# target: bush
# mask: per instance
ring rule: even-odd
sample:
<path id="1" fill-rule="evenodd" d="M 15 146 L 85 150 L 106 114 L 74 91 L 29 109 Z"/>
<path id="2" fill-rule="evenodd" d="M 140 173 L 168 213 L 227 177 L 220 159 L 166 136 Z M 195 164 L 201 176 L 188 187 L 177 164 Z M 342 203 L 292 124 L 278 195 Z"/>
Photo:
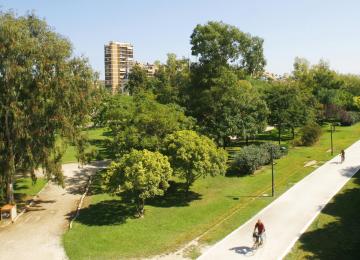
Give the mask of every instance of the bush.
<path id="1" fill-rule="evenodd" d="M 255 172 L 260 166 L 265 165 L 270 163 L 271 159 L 271 150 L 273 150 L 273 158 L 278 159 L 286 153 L 286 150 L 282 150 L 279 146 L 269 143 L 265 143 L 259 146 L 253 145 L 244 147 L 240 151 L 235 157 L 231 167 L 232 171 L 243 174 L 251 174 Z"/>
<path id="2" fill-rule="evenodd" d="M 252 173 L 262 165 L 268 162 L 270 157 L 268 153 L 264 152 L 265 150 L 260 148 L 259 146 L 252 145 L 244 147 L 238 154 L 237 154 L 233 163 L 233 169 L 240 173 L 246 174 L 250 174 Z"/>
<path id="3" fill-rule="evenodd" d="M 313 124 L 309 124 L 304 126 L 301 131 L 302 133 L 301 137 L 301 141 L 302 145 L 306 146 L 310 146 L 316 143 L 319 139 L 321 135 L 321 128 L 318 124 L 314 123 Z"/>
<path id="4" fill-rule="evenodd" d="M 354 124 L 360 121 L 360 113 L 355 111 L 342 111 L 340 114 L 340 124 L 343 126 L 349 126 Z"/>
<path id="5" fill-rule="evenodd" d="M 260 145 L 261 148 L 266 150 L 268 154 L 271 154 L 271 149 L 273 153 L 273 159 L 278 159 L 280 158 L 287 153 L 287 149 L 286 148 L 284 149 L 278 145 L 271 143 L 265 143 Z M 270 163 L 270 162 L 271 161 L 267 162 Z M 269 159 L 271 159 L 270 157 Z"/>

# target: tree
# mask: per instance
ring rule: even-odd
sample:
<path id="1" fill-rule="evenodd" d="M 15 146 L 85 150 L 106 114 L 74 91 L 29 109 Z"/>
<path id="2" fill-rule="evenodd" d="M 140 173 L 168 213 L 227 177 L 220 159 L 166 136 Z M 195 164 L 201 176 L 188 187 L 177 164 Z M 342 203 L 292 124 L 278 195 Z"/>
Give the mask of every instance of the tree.
<path id="1" fill-rule="evenodd" d="M 60 183 L 64 182 L 61 170 L 61 157 L 64 150 L 55 144 L 57 136 L 65 136 L 74 140 L 88 118 L 93 87 L 96 77 L 88 64 L 87 60 L 83 58 L 72 58 L 72 51 L 70 42 L 52 30 L 44 21 L 39 19 L 33 14 L 17 17 L 12 13 L 0 13 L 0 20 L 0 144 L 0 162 L 2 179 L 6 186 L 7 202 L 14 203 L 14 197 L 13 186 L 15 174 L 21 172 L 29 172 L 35 180 L 35 169 L 42 165 L 47 176 Z"/>
<path id="2" fill-rule="evenodd" d="M 260 75 L 263 71 L 266 62 L 263 53 L 263 40 L 258 37 L 253 37 L 249 34 L 244 33 L 234 26 L 229 25 L 222 22 L 217 22 L 211 21 L 204 25 L 197 24 L 191 36 L 192 54 L 199 57 L 199 62 L 207 67 L 214 68 L 220 66 L 227 66 L 234 64 L 240 67 L 249 75 Z"/>
<path id="3" fill-rule="evenodd" d="M 295 134 L 294 129 L 297 127 L 305 125 L 309 121 L 313 121 L 313 108 L 307 105 L 306 96 L 303 96 L 300 88 L 293 82 L 284 82 L 275 84 L 271 88 L 266 91 L 266 102 L 269 109 L 270 110 L 269 123 L 275 125 L 278 130 L 279 145 L 281 140 L 281 133 L 284 129 L 289 128 L 293 130 L 293 138 Z"/>
<path id="4" fill-rule="evenodd" d="M 104 114 L 104 118 L 111 130 L 111 134 L 114 138 L 110 148 L 115 155 L 120 155 L 128 152 L 132 149 L 136 149 L 140 150 L 145 149 L 155 151 L 159 149 L 162 142 L 166 135 L 182 129 L 191 129 L 194 125 L 194 119 L 189 117 L 185 116 L 183 109 L 177 105 L 173 104 L 164 105 L 159 103 L 155 100 L 153 95 L 146 93 L 140 93 L 132 97 L 118 97 L 111 100 L 107 105 Z"/>
<path id="5" fill-rule="evenodd" d="M 168 54 L 168 56 L 166 64 L 159 65 L 157 70 L 154 76 L 154 92 L 159 102 L 165 104 L 171 103 L 175 103 L 180 105 L 184 105 L 187 99 L 186 94 L 186 90 L 190 83 L 190 75 L 189 60 L 184 58 L 178 60 L 175 54 Z"/>
<path id="6" fill-rule="evenodd" d="M 189 130 L 182 130 L 169 135 L 165 138 L 163 148 L 164 153 L 169 157 L 172 168 L 173 167 L 175 174 L 179 175 L 179 177 L 185 180 L 187 193 L 194 181 L 200 177 L 204 177 L 208 175 L 214 176 L 220 174 L 225 174 L 227 166 L 227 154 L 225 150 L 217 148 L 214 142 L 205 136 L 198 135 L 196 132 Z"/>
<path id="7" fill-rule="evenodd" d="M 139 65 L 135 64 L 132 68 L 130 74 L 129 72 L 128 81 L 125 87 L 125 91 L 128 91 L 130 95 L 133 95 L 139 92 L 149 90 L 149 88 L 147 72 L 142 68 Z"/>
<path id="8" fill-rule="evenodd" d="M 158 152 L 153 152 L 146 150 L 139 151 L 137 150 L 132 150 L 129 154 L 125 154 L 119 161 L 112 162 L 110 166 L 103 176 L 104 178 L 104 183 L 108 191 L 112 193 L 117 193 L 121 191 L 130 191 L 134 197 L 137 207 L 137 212 L 140 217 L 144 215 L 144 208 L 145 200 L 157 196 L 162 196 L 169 186 L 168 180 L 172 175 L 172 169 L 167 157 Z"/>
<path id="9" fill-rule="evenodd" d="M 223 145 L 226 146 L 226 142 L 229 136 L 243 137 L 247 141 L 250 136 L 253 136 L 265 130 L 267 123 L 268 110 L 265 101 L 261 99 L 259 94 L 248 81 L 238 81 L 236 85 L 225 88 L 220 100 L 216 103 L 216 107 L 214 115 L 215 116 L 214 120 L 209 121 L 214 124 L 211 128 L 219 138 L 223 140 Z"/>
<path id="10" fill-rule="evenodd" d="M 234 71 L 228 68 L 222 67 L 217 77 L 211 80 L 211 87 L 202 91 L 193 90 L 192 97 L 189 104 L 193 116 L 197 118 L 202 130 L 202 132 L 215 139 L 219 145 L 226 146 L 229 136 L 235 136 L 242 137 L 246 139 L 250 136 L 254 135 L 264 130 L 266 126 L 268 112 L 266 104 L 257 91 L 248 81 L 242 80 L 238 80 Z"/>

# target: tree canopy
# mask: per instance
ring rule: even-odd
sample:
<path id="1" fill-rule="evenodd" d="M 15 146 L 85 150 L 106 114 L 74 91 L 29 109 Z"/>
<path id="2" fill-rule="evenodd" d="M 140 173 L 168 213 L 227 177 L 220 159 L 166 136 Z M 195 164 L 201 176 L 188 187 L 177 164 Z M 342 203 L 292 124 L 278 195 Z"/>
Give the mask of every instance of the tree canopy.
<path id="1" fill-rule="evenodd" d="M 189 130 L 182 130 L 166 136 L 163 146 L 163 152 L 169 156 L 170 162 L 176 174 L 186 181 L 187 192 L 196 179 L 209 175 L 214 176 L 220 174 L 225 174 L 227 166 L 226 164 L 227 160 L 227 153 L 222 149 L 216 147 L 215 143 L 205 136 L 198 135 L 196 132 Z"/>
<path id="2" fill-rule="evenodd" d="M 263 53 L 263 39 L 257 37 L 253 37 L 249 34 L 242 32 L 236 27 L 220 22 L 211 21 L 204 25 L 197 24 L 191 36 L 192 54 L 199 57 L 199 61 L 202 65 L 213 67 L 235 65 L 242 69 L 249 75 L 258 75 L 262 73 L 266 62 Z"/>
<path id="3" fill-rule="evenodd" d="M 146 150 L 139 151 L 137 150 L 133 150 L 129 153 L 124 155 L 117 161 L 113 162 L 108 169 L 103 175 L 104 179 L 104 183 L 108 191 L 112 193 L 117 193 L 123 191 L 130 191 L 136 202 L 138 215 L 143 217 L 145 200 L 152 197 L 164 195 L 164 193 L 169 186 L 168 181 L 172 174 L 172 169 L 167 157 L 158 152 L 153 152 Z"/>
<path id="4" fill-rule="evenodd" d="M 175 104 L 161 104 L 156 101 L 153 95 L 145 93 L 141 93 L 134 96 L 125 96 L 119 95 L 112 98 L 111 101 L 106 103 L 101 113 L 106 126 L 110 127 L 113 138 L 111 145 L 112 152 L 119 155 L 128 152 L 132 149 L 136 149 L 140 150 L 145 149 L 155 151 L 159 149 L 162 141 L 165 136 L 178 130 L 194 128 L 194 119 L 185 115 L 182 108 Z"/>
<path id="5" fill-rule="evenodd" d="M 33 14 L 18 17 L 11 13 L 0 13 L 0 20 L 0 125 L 0 154 L 1 174 L 7 185 L 7 199 L 9 203 L 14 203 L 13 189 L 14 175 L 18 172 L 29 171 L 35 179 L 34 170 L 41 165 L 46 171 L 48 177 L 62 183 L 63 179 L 61 171 L 61 157 L 63 150 L 55 143 L 57 135 L 66 136 L 73 140 L 86 121 L 91 107 L 93 84 L 96 78 L 86 59 L 73 57 L 71 45 L 69 41 L 52 30 L 48 25 Z"/>
<path id="6" fill-rule="evenodd" d="M 274 85 L 266 91 L 266 99 L 270 112 L 269 123 L 276 126 L 279 132 L 279 144 L 280 142 L 280 134 L 284 129 L 289 128 L 293 130 L 293 136 L 295 127 L 303 126 L 309 121 L 314 120 L 314 108 L 310 106 L 310 100 L 307 100 L 307 96 L 302 92 L 298 85 L 297 85 L 292 82 L 282 82 Z"/>

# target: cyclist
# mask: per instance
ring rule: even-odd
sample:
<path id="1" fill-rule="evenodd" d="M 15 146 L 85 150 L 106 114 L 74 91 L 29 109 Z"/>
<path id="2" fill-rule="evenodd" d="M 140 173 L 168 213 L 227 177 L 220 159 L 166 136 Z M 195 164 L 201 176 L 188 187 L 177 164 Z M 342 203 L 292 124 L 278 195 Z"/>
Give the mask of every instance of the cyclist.
<path id="1" fill-rule="evenodd" d="M 261 220 L 259 218 L 257 222 L 255 225 L 254 229 L 253 234 L 256 239 L 255 244 L 260 245 L 263 243 L 263 235 L 265 231 L 265 227 Z"/>
<path id="2" fill-rule="evenodd" d="M 342 149 L 340 154 L 341 156 L 341 163 L 343 163 L 345 159 L 345 151 L 343 150 Z"/>

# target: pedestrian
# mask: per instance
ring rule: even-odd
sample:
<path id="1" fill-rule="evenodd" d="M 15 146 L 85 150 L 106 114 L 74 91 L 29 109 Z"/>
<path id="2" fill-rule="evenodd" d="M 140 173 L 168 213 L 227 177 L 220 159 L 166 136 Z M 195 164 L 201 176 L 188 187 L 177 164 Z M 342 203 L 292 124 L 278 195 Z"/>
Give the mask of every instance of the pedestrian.
<path id="1" fill-rule="evenodd" d="M 342 149 L 340 154 L 341 156 L 341 162 L 342 164 L 345 160 L 345 151 L 343 150 Z"/>

